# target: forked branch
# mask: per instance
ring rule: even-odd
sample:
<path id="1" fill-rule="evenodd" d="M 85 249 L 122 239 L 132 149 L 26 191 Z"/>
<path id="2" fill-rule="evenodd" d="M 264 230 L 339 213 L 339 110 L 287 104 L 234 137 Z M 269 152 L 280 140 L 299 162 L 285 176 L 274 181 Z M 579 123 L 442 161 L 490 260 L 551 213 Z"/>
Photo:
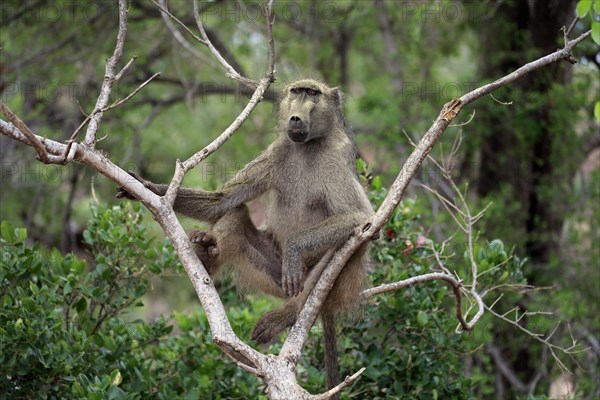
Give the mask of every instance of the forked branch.
<path id="1" fill-rule="evenodd" d="M 274 42 L 272 28 L 274 17 L 272 9 L 273 0 L 270 0 L 265 6 L 265 12 L 267 31 L 267 37 L 269 45 L 269 52 L 265 76 L 259 82 L 250 100 L 246 106 L 234 121 L 215 139 L 208 145 L 183 162 L 177 160 L 175 173 L 170 183 L 164 198 L 167 203 L 172 206 L 182 182 L 185 174 L 196 166 L 225 143 L 239 128 L 262 99 L 266 91 L 275 78 L 274 62 L 275 56 Z M 194 8 L 195 18 L 202 35 L 210 49 L 218 54 L 218 53 L 206 35 L 199 16 L 197 2 L 194 0 Z"/>

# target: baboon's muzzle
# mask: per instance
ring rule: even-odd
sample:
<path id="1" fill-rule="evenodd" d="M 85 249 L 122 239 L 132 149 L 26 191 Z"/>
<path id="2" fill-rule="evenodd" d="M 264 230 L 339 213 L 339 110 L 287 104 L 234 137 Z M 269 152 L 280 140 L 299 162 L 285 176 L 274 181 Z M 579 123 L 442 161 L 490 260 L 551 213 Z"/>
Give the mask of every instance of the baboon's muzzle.
<path id="1" fill-rule="evenodd" d="M 292 116 L 289 121 L 287 130 L 288 136 L 292 141 L 301 143 L 306 141 L 308 137 L 308 130 L 306 125 L 300 117 L 296 116 Z"/>

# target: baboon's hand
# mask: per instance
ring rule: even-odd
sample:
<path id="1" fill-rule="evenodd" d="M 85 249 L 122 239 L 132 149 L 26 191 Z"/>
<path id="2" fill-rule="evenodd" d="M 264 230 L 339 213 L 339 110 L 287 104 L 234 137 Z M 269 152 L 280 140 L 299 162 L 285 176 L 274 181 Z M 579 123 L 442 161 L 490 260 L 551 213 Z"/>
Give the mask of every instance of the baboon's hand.
<path id="1" fill-rule="evenodd" d="M 116 198 L 126 198 L 132 200 L 137 200 L 133 195 L 128 192 L 125 188 L 121 187 L 117 187 L 116 192 Z M 129 169 L 128 173 L 137 180 L 141 182 L 145 187 L 150 188 L 151 188 L 152 182 L 148 181 L 145 180 L 138 175 L 134 172 L 130 170 Z"/>
<path id="2" fill-rule="evenodd" d="M 282 271 L 282 288 L 287 297 L 295 297 L 303 290 L 304 276 L 300 254 L 289 254 L 283 256 Z"/>

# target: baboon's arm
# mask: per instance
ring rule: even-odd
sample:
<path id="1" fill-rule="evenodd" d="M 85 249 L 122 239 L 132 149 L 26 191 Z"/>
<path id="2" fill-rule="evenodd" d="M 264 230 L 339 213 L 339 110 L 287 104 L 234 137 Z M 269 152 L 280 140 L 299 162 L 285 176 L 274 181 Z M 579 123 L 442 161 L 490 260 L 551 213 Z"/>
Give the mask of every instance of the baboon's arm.
<path id="1" fill-rule="evenodd" d="M 289 238 L 283 247 L 282 282 L 282 288 L 285 294 L 290 297 L 298 295 L 303 289 L 305 275 L 302 264 L 303 255 L 308 254 L 323 253 L 330 248 L 336 248 L 342 245 L 350 236 L 357 225 L 366 220 L 370 216 L 366 213 L 357 211 L 348 213 L 335 215 L 324 221 Z"/>
<path id="2" fill-rule="evenodd" d="M 174 203 L 174 210 L 179 213 L 192 218 L 210 223 L 214 223 L 228 211 L 259 196 L 268 190 L 270 186 L 270 176 L 269 159 L 266 154 L 261 154 L 237 173 L 235 177 L 228 181 L 218 191 L 210 192 L 197 189 L 180 188 Z M 156 184 L 143 179 L 132 173 L 134 177 L 155 193 L 161 196 L 165 194 L 168 186 L 164 184 Z M 134 198 L 122 188 L 117 188 L 117 198 L 125 197 Z"/>
<path id="3" fill-rule="evenodd" d="M 265 155 L 260 155 L 237 173 L 235 177 L 225 183 L 218 191 L 208 192 L 202 190 L 182 188 L 179 191 L 174 204 L 174 211 L 199 220 L 214 223 L 228 211 L 241 205 L 257 197 L 267 191 L 270 186 L 269 158 Z"/>

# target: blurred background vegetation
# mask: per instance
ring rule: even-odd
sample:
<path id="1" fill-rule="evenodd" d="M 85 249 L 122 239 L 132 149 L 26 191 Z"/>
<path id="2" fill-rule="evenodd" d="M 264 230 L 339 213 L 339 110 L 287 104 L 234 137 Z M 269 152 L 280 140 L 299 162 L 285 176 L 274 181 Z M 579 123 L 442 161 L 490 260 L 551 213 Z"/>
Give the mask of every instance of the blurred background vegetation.
<path id="1" fill-rule="evenodd" d="M 552 339 L 566 347 L 575 338 L 586 350 L 571 358 L 559 355 L 572 374 L 563 374 L 548 348 L 500 320 L 486 317 L 471 335 L 455 335 L 451 296 L 441 282 L 371 299 L 362 318 L 343 325 L 342 374 L 368 365 L 364 378 L 343 395 L 358 398 L 545 398 L 561 383 L 574 389 L 576 398 L 599 398 L 600 304 L 600 123 L 593 110 L 600 90 L 598 45 L 588 39 L 575 49 L 576 66 L 563 62 L 540 70 L 463 110 L 459 123 L 474 119 L 465 126 L 449 129 L 433 153 L 443 160 L 460 130 L 464 140 L 450 175 L 466 191 L 474 211 L 492 203 L 478 229 L 481 250 L 498 238 L 515 263 L 511 277 L 551 289 L 505 296 L 496 307 L 500 313 L 517 306 L 524 311 L 546 310 L 554 314 L 523 318 L 520 325 L 547 334 L 561 321 Z M 163 241 L 159 226 L 135 206 L 115 206 L 114 184 L 80 165 L 48 166 L 35 162 L 33 150 L 0 136 L 0 217 L 13 225 L 3 225 L 2 325 L 0 385 L 16 397 L 60 396 L 65 387 L 73 397 L 110 396 L 120 397 L 253 398 L 260 394 L 259 382 L 236 368 L 210 344 L 210 336 L 192 288 Z M 376 205 L 412 149 L 408 137 L 415 141 L 425 132 L 445 102 L 559 48 L 564 38 L 560 28 L 573 20 L 578 1 L 472 1 L 275 1 L 276 83 L 236 136 L 186 177 L 184 185 L 214 190 L 274 139 L 273 95 L 287 81 L 310 76 L 341 87 L 346 94 L 346 115 L 355 131 L 360 156 L 378 181 L 370 188 Z M 99 133 L 99 146 L 117 164 L 157 183 L 171 178 L 177 157 L 183 160 L 209 143 L 235 118 L 248 99 L 248 91 L 227 77 L 205 48 L 192 42 L 193 51 L 176 41 L 151 1 L 131 0 L 129 8 L 129 28 L 123 59 L 138 58 L 111 94 L 115 100 L 126 96 L 156 71 L 162 75 L 124 105 L 105 114 Z M 107 59 L 114 49 L 118 21 L 117 4 L 109 1 L 4 0 L 1 6 L 0 97 L 39 135 L 65 141 L 94 107 Z M 458 229 L 437 199 L 419 186 L 426 183 L 450 199 L 454 196 L 434 164 L 425 162 L 373 255 L 374 284 L 406 278 L 432 268 L 431 255 L 407 245 L 421 235 L 439 244 Z M 266 68 L 266 35 L 260 1 L 203 1 L 200 14 L 211 40 L 242 75 L 259 79 Z M 256 318 L 274 303 L 259 296 L 241 300 L 227 281 L 220 288 L 234 322 L 245 339 Z M 314 393 L 324 386 L 319 335 L 313 335 L 299 373 Z M 169 9 L 194 31 L 191 2 L 170 0 Z M 52 266 L 27 261 L 27 253 L 52 248 L 59 249 Z M 59 335 L 72 356 L 69 360 L 44 358 L 45 351 L 56 357 L 57 347 L 42 349 Z M 61 331 L 34 329 L 33 321 L 50 326 L 66 317 L 82 319 Z M 114 283 L 129 273 L 144 281 L 119 284 L 129 301 L 116 301 Z M 98 323 L 106 311 L 91 308 L 93 298 L 105 295 L 115 309 Z M 576 26 L 573 36 L 588 29 L 600 10 L 592 8 Z M 451 267 L 463 272 L 464 239 L 454 238 L 457 256 Z M 137 227 L 132 243 L 122 233 L 106 228 L 121 223 Z M 126 261 L 105 259 L 123 246 L 137 249 Z M 20 326 L 27 323 L 40 341 L 24 340 Z M 104 357 L 96 366 L 77 351 Z M 39 301 L 44 284 L 49 291 L 53 301 Z M 26 320 L 19 299 L 31 299 Z M 127 345 L 99 342 L 113 335 Z M 44 384 L 26 389 L 33 376 Z M 97 275 L 82 282 L 84 269 Z M 61 318 L 46 318 L 54 310 L 63 313 Z M 51 365 L 71 366 L 56 371 Z M 198 224 L 187 220 L 188 229 Z"/>

